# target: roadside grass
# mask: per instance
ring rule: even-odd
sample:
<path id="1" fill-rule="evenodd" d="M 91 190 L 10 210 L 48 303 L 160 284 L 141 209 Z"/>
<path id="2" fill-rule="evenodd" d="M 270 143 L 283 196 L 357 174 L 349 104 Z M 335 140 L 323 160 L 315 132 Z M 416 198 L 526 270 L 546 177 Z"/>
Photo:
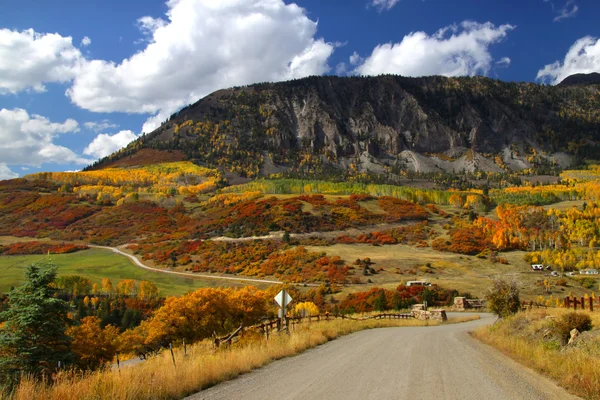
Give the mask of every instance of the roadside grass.
<path id="1" fill-rule="evenodd" d="M 319 322 L 300 325 L 288 335 L 272 335 L 267 342 L 262 335 L 250 333 L 230 347 L 224 346 L 216 350 L 209 340 L 188 347 L 188 353 L 185 357 L 181 348 L 175 349 L 175 366 L 173 363 L 170 352 L 166 351 L 141 363 L 119 369 L 114 368 L 90 373 L 63 372 L 56 375 L 53 384 L 40 383 L 26 377 L 11 397 L 0 394 L 0 398 L 10 398 L 16 400 L 47 400 L 112 399 L 118 400 L 155 399 L 180 399 L 204 389 L 266 365 L 275 360 L 294 355 L 327 342 L 341 336 L 362 330 L 389 327 L 438 326 L 438 321 L 400 320 L 377 320 L 359 321 L 337 320 L 328 322 Z M 479 316 L 461 316 L 449 321 L 454 322 L 477 319 Z"/>
<path id="2" fill-rule="evenodd" d="M 574 345 L 561 345 L 552 335 L 553 316 L 555 318 L 569 311 L 564 309 L 548 309 L 527 311 L 521 312 L 514 316 L 500 321 L 490 327 L 482 327 L 472 333 L 474 337 L 485 343 L 494 347 L 517 361 L 546 375 L 572 393 L 585 398 L 592 399 L 600 399 L 600 322 L 600 315 L 583 311 L 577 311 L 591 315 L 593 326 L 593 331 L 582 334 L 587 338 Z"/>
<path id="3" fill-rule="evenodd" d="M 172 296 L 181 295 L 202 287 L 231 285 L 235 283 L 221 281 L 209 282 L 205 280 L 189 278 L 173 275 L 164 274 L 142 269 L 136 266 L 128 258 L 103 249 L 91 249 L 74 253 L 51 255 L 52 262 L 59 266 L 58 271 L 59 276 L 64 275 L 81 275 L 100 285 L 103 278 L 109 278 L 115 283 L 120 280 L 128 279 L 152 281 L 158 286 L 160 296 Z M 7 293 L 12 286 L 17 286 L 23 281 L 25 267 L 32 263 L 46 258 L 48 256 L 36 255 L 28 255 L 24 256 L 0 256 L 0 293 Z M 239 286 L 244 286 L 240 281 Z"/>

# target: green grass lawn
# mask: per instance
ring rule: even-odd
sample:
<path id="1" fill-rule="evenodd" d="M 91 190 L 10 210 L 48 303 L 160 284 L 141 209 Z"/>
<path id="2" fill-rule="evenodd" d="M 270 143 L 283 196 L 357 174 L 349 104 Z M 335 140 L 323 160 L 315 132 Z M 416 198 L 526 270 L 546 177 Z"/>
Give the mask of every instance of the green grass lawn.
<path id="1" fill-rule="evenodd" d="M 112 280 L 114 285 L 119 281 L 125 279 L 145 280 L 154 282 L 157 286 L 161 296 L 181 295 L 202 287 L 232 285 L 228 282 L 212 281 L 182 277 L 144 270 L 136 266 L 127 258 L 103 249 L 91 249 L 69 254 L 51 255 L 52 262 L 59 266 L 58 275 L 81 275 L 99 284 L 104 277 Z M 23 280 L 25 267 L 35 261 L 43 260 L 46 256 L 38 255 L 29 255 L 25 256 L 0 256 L 0 293 L 7 293 L 12 286 L 16 286 Z"/>

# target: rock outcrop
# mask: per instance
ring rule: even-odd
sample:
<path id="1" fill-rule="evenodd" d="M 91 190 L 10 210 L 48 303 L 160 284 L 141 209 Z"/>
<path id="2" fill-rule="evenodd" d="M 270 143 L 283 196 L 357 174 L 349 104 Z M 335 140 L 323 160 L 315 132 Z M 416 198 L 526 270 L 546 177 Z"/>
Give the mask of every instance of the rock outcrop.
<path id="1" fill-rule="evenodd" d="M 569 156 L 558 152 L 568 152 L 584 158 L 587 152 L 597 152 L 600 139 L 600 86 L 549 86 L 526 83 L 504 82 L 481 77 L 466 78 L 380 76 L 376 77 L 312 77 L 288 82 L 259 84 L 218 91 L 179 111 L 155 131 L 145 135 L 125 149 L 103 160 L 95 168 L 145 148 L 161 150 L 180 150 L 190 159 L 246 176 L 286 171 L 309 173 L 317 171 L 355 169 L 376 174 L 394 174 L 401 170 L 426 172 L 483 170 L 493 172 L 531 168 L 534 157 L 550 163 L 569 165 Z"/>

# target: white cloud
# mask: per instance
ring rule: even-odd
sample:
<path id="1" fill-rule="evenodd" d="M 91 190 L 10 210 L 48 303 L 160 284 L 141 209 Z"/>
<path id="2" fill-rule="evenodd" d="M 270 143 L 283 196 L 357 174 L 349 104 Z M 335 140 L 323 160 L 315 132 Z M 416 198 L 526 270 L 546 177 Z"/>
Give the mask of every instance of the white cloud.
<path id="1" fill-rule="evenodd" d="M 421 31 L 407 34 L 400 43 L 378 45 L 365 61 L 355 69 L 355 73 L 366 75 L 375 75 L 387 73 L 401 74 L 407 76 L 419 76 L 434 75 L 455 76 L 487 74 L 493 61 L 489 48 L 492 44 L 500 42 L 516 26 L 508 25 L 496 26 L 490 22 L 484 23 L 478 23 L 470 21 L 465 21 L 458 25 L 454 25 L 441 29 L 431 36 Z"/>
<path id="2" fill-rule="evenodd" d="M 114 129 L 120 127 L 118 126 L 120 125 L 111 123 L 110 121 L 105 119 L 105 120 L 97 122 L 86 122 L 83 124 L 86 129 L 95 131 L 96 132 L 101 132 L 108 129 Z"/>
<path id="3" fill-rule="evenodd" d="M 508 57 L 504 57 L 502 58 L 496 62 L 496 65 L 500 67 L 508 67 L 511 63 L 511 59 Z"/>
<path id="4" fill-rule="evenodd" d="M 586 36 L 576 41 L 568 51 L 563 62 L 557 61 L 551 64 L 545 65 L 545 67 L 539 70 L 537 74 L 537 79 L 547 83 L 557 84 L 570 75 L 578 73 L 583 73 L 600 72 L 600 38 L 595 38 L 590 36 Z"/>
<path id="5" fill-rule="evenodd" d="M 17 108 L 12 110 L 0 109 L 0 160 L 7 165 L 39 165 L 43 163 L 58 163 L 63 164 L 68 163 L 87 164 L 90 160 L 82 158 L 66 147 L 54 144 L 53 140 L 60 134 L 79 131 L 78 124 L 74 119 L 68 119 L 61 123 L 52 122 L 40 115 L 29 115 L 26 110 Z"/>
<path id="6" fill-rule="evenodd" d="M 40 92 L 45 91 L 44 83 L 55 82 L 67 82 L 73 79 L 77 71 L 78 65 L 82 58 L 80 51 L 73 46 L 71 37 L 63 37 L 58 34 L 43 34 L 37 33 L 31 29 L 20 32 L 7 29 L 0 29 L 0 94 L 15 93 L 28 89 Z"/>
<path id="7" fill-rule="evenodd" d="M 97 60 L 84 62 L 67 94 L 73 103 L 90 111 L 106 112 L 155 113 L 142 128 L 147 132 L 178 109 L 218 89 L 264 81 L 275 81 L 323 74 L 331 69 L 327 63 L 336 45 L 315 37 L 318 24 L 307 17 L 305 10 L 295 4 L 285 4 L 283 0 L 168 0 L 165 19 L 142 17 L 137 22 L 148 43 L 144 49 L 119 63 Z"/>
<path id="8" fill-rule="evenodd" d="M 123 130 L 113 135 L 105 134 L 99 134 L 84 150 L 84 154 L 99 159 L 107 156 L 124 147 L 132 141 L 139 137 L 130 130 Z"/>
<path id="9" fill-rule="evenodd" d="M 356 52 L 355 52 L 350 56 L 349 60 L 351 65 L 357 65 L 363 62 L 365 60 Z"/>
<path id="10" fill-rule="evenodd" d="M 337 64 L 335 68 L 335 74 L 338 76 L 343 76 L 347 74 L 348 73 L 348 69 L 346 64 L 342 62 L 342 63 Z"/>
<path id="11" fill-rule="evenodd" d="M 160 18 L 156 19 L 149 16 L 145 16 L 138 19 L 138 26 L 141 32 L 145 35 L 152 37 L 153 33 L 158 29 L 163 27 L 168 24 L 166 21 Z"/>
<path id="12" fill-rule="evenodd" d="M 81 45 L 82 47 L 86 47 L 90 45 L 91 44 L 91 40 L 88 36 L 84 36 L 84 37 L 81 41 Z"/>
<path id="13" fill-rule="evenodd" d="M 16 173 L 10 170 L 10 168 L 4 163 L 0 163 L 0 180 L 5 180 L 17 178 L 19 175 Z"/>
<path id="14" fill-rule="evenodd" d="M 579 9 L 577 5 L 574 0 L 568 0 L 565 4 L 563 8 L 562 8 L 558 11 L 559 15 L 556 16 L 553 21 L 556 22 L 560 22 L 561 20 L 570 18 L 575 16 L 577 13 Z"/>
<path id="15" fill-rule="evenodd" d="M 369 4 L 369 5 L 374 7 L 378 9 L 380 12 L 385 10 L 389 10 L 393 8 L 400 0 L 371 0 Z"/>

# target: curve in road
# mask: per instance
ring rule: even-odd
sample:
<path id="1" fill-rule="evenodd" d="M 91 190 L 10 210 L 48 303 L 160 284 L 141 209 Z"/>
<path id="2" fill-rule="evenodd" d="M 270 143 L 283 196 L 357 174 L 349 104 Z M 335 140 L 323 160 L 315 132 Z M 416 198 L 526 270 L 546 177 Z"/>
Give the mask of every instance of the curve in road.
<path id="1" fill-rule="evenodd" d="M 141 268 L 155 272 L 176 275 L 188 277 L 235 281 L 274 284 L 281 284 L 281 281 L 249 278 L 227 277 L 190 273 L 179 272 L 166 270 L 150 267 L 144 264 L 135 256 L 122 251 L 118 248 L 106 246 L 88 245 L 88 247 L 93 248 L 108 250 L 128 258 L 137 266 Z"/>
<path id="2" fill-rule="evenodd" d="M 442 400 L 553 399 L 577 399 L 551 381 L 520 365 L 493 349 L 469 337 L 468 332 L 480 326 L 493 323 L 494 319 L 490 314 L 484 314 L 482 319 L 467 323 L 426 327 L 384 328 L 359 332 L 340 338 L 294 357 L 280 360 L 231 381 L 220 384 L 191 396 L 187 400 L 214 400 L 221 399 L 236 400 L 295 399 L 364 400 L 403 399 L 420 400 L 431 399 Z"/>

